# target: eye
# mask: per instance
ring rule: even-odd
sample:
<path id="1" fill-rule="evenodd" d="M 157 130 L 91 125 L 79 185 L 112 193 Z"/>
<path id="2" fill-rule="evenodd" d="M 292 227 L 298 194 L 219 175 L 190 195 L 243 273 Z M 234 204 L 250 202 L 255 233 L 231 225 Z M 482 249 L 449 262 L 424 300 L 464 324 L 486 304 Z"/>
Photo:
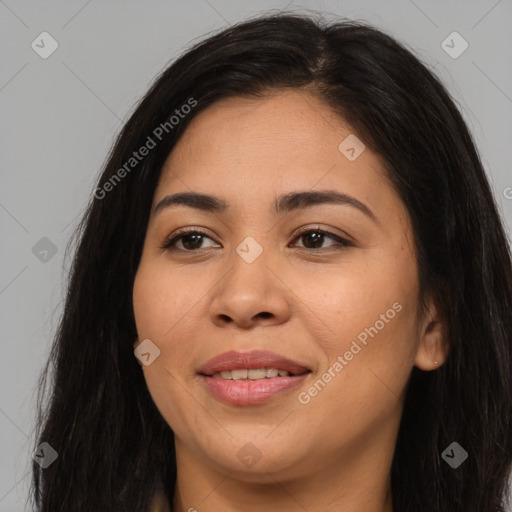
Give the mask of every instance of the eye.
<path id="1" fill-rule="evenodd" d="M 213 241 L 206 233 L 195 228 L 191 229 L 186 229 L 182 230 L 175 236 L 166 240 L 161 247 L 162 249 L 171 250 L 180 250 L 186 252 L 193 252 L 199 249 L 205 249 L 202 247 L 203 238 L 208 238 Z M 183 248 L 177 246 L 180 242 Z"/>
<path id="2" fill-rule="evenodd" d="M 317 228 L 313 229 L 309 228 L 304 230 L 299 233 L 295 240 L 300 240 L 304 239 L 307 244 L 299 248 L 312 249 L 319 249 L 330 248 L 336 245 L 343 247 L 353 246 L 352 244 L 342 238 L 327 231 Z M 327 247 L 320 247 L 327 237 L 337 242 L 338 243 Z"/>
<path id="3" fill-rule="evenodd" d="M 211 237 L 206 233 L 196 228 L 184 229 L 171 238 L 165 240 L 161 248 L 167 250 L 176 250 L 186 252 L 196 252 L 199 250 L 207 248 L 202 246 L 205 238 L 213 241 Z M 327 249 L 337 245 L 342 248 L 352 246 L 351 243 L 336 235 L 327 231 L 317 228 L 310 228 L 301 231 L 294 240 L 305 240 L 306 244 L 299 248 L 315 250 L 322 249 Z M 327 247 L 322 247 L 323 243 L 326 239 L 330 239 L 337 242 Z"/>

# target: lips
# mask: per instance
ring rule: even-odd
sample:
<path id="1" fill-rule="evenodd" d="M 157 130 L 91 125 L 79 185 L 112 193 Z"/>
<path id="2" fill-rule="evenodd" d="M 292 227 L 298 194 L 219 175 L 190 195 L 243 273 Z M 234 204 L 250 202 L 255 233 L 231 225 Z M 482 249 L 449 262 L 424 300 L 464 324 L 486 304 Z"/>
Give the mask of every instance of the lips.
<path id="1" fill-rule="evenodd" d="M 311 370 L 297 362 L 280 355 L 267 351 L 253 350 L 248 352 L 234 351 L 226 352 L 215 357 L 206 362 L 198 371 L 199 374 L 205 376 L 211 376 L 215 373 L 232 370 L 271 368 L 287 371 L 292 375 L 296 376 L 311 372 Z"/>
<path id="2" fill-rule="evenodd" d="M 299 362 L 271 352 L 258 350 L 246 351 L 230 351 L 219 355 L 211 359 L 198 370 L 201 381 L 209 394 L 224 403 L 233 406 L 250 406 L 263 404 L 277 397 L 284 396 L 305 383 L 313 371 Z M 247 378 L 242 378 L 247 374 Z"/>

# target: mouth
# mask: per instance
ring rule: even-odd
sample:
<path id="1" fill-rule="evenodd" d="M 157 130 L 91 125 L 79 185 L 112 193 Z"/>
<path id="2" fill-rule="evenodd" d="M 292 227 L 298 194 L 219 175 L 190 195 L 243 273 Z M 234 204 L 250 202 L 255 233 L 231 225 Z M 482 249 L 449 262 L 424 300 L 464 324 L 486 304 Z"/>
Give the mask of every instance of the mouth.
<path id="1" fill-rule="evenodd" d="M 204 375 L 216 378 L 221 378 L 227 380 L 250 380 L 248 381 L 267 379 L 271 378 L 286 377 L 302 375 L 311 371 L 305 370 L 299 373 L 292 373 L 284 369 L 274 368 L 269 368 L 234 369 L 216 372 L 211 375 Z"/>
<path id="2" fill-rule="evenodd" d="M 198 371 L 200 375 L 229 380 L 257 380 L 267 378 L 284 377 L 301 375 L 312 371 L 307 366 L 283 356 L 271 352 L 259 350 L 253 350 L 251 351 L 232 351 L 226 352 L 215 357 L 206 362 Z"/>
<path id="3" fill-rule="evenodd" d="M 250 405 L 263 403 L 278 395 L 298 386 L 312 373 L 311 369 L 295 361 L 273 353 L 264 351 L 237 352 L 233 351 L 219 355 L 210 360 L 198 370 L 198 374 L 206 385 L 207 390 L 223 402 L 235 405 Z"/>

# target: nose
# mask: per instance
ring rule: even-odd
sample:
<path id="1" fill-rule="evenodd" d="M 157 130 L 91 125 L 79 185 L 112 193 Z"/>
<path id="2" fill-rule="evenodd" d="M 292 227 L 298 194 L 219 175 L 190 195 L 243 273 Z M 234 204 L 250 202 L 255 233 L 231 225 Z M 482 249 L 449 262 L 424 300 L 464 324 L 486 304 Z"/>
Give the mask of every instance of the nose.
<path id="1" fill-rule="evenodd" d="M 225 327 L 229 325 L 240 328 L 249 329 L 259 325 L 271 326 L 283 324 L 289 319 L 291 309 L 288 295 L 289 289 L 280 278 L 275 262 L 270 267 L 264 251 L 255 261 L 248 263 L 237 254 L 231 259 L 232 266 L 216 288 L 210 304 L 210 312 L 211 320 L 216 326 Z"/>

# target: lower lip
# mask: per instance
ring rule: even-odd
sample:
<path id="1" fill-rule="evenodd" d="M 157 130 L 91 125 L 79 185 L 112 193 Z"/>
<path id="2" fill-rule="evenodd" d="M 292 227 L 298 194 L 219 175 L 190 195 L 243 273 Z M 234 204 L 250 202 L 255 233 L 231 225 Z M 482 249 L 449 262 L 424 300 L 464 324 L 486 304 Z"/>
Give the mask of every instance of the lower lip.
<path id="1" fill-rule="evenodd" d="M 202 376 L 202 378 L 213 395 L 223 401 L 231 404 L 244 406 L 263 403 L 280 394 L 290 390 L 298 386 L 308 377 L 309 373 L 291 377 L 275 377 L 257 380 L 230 380 L 206 376 Z"/>

